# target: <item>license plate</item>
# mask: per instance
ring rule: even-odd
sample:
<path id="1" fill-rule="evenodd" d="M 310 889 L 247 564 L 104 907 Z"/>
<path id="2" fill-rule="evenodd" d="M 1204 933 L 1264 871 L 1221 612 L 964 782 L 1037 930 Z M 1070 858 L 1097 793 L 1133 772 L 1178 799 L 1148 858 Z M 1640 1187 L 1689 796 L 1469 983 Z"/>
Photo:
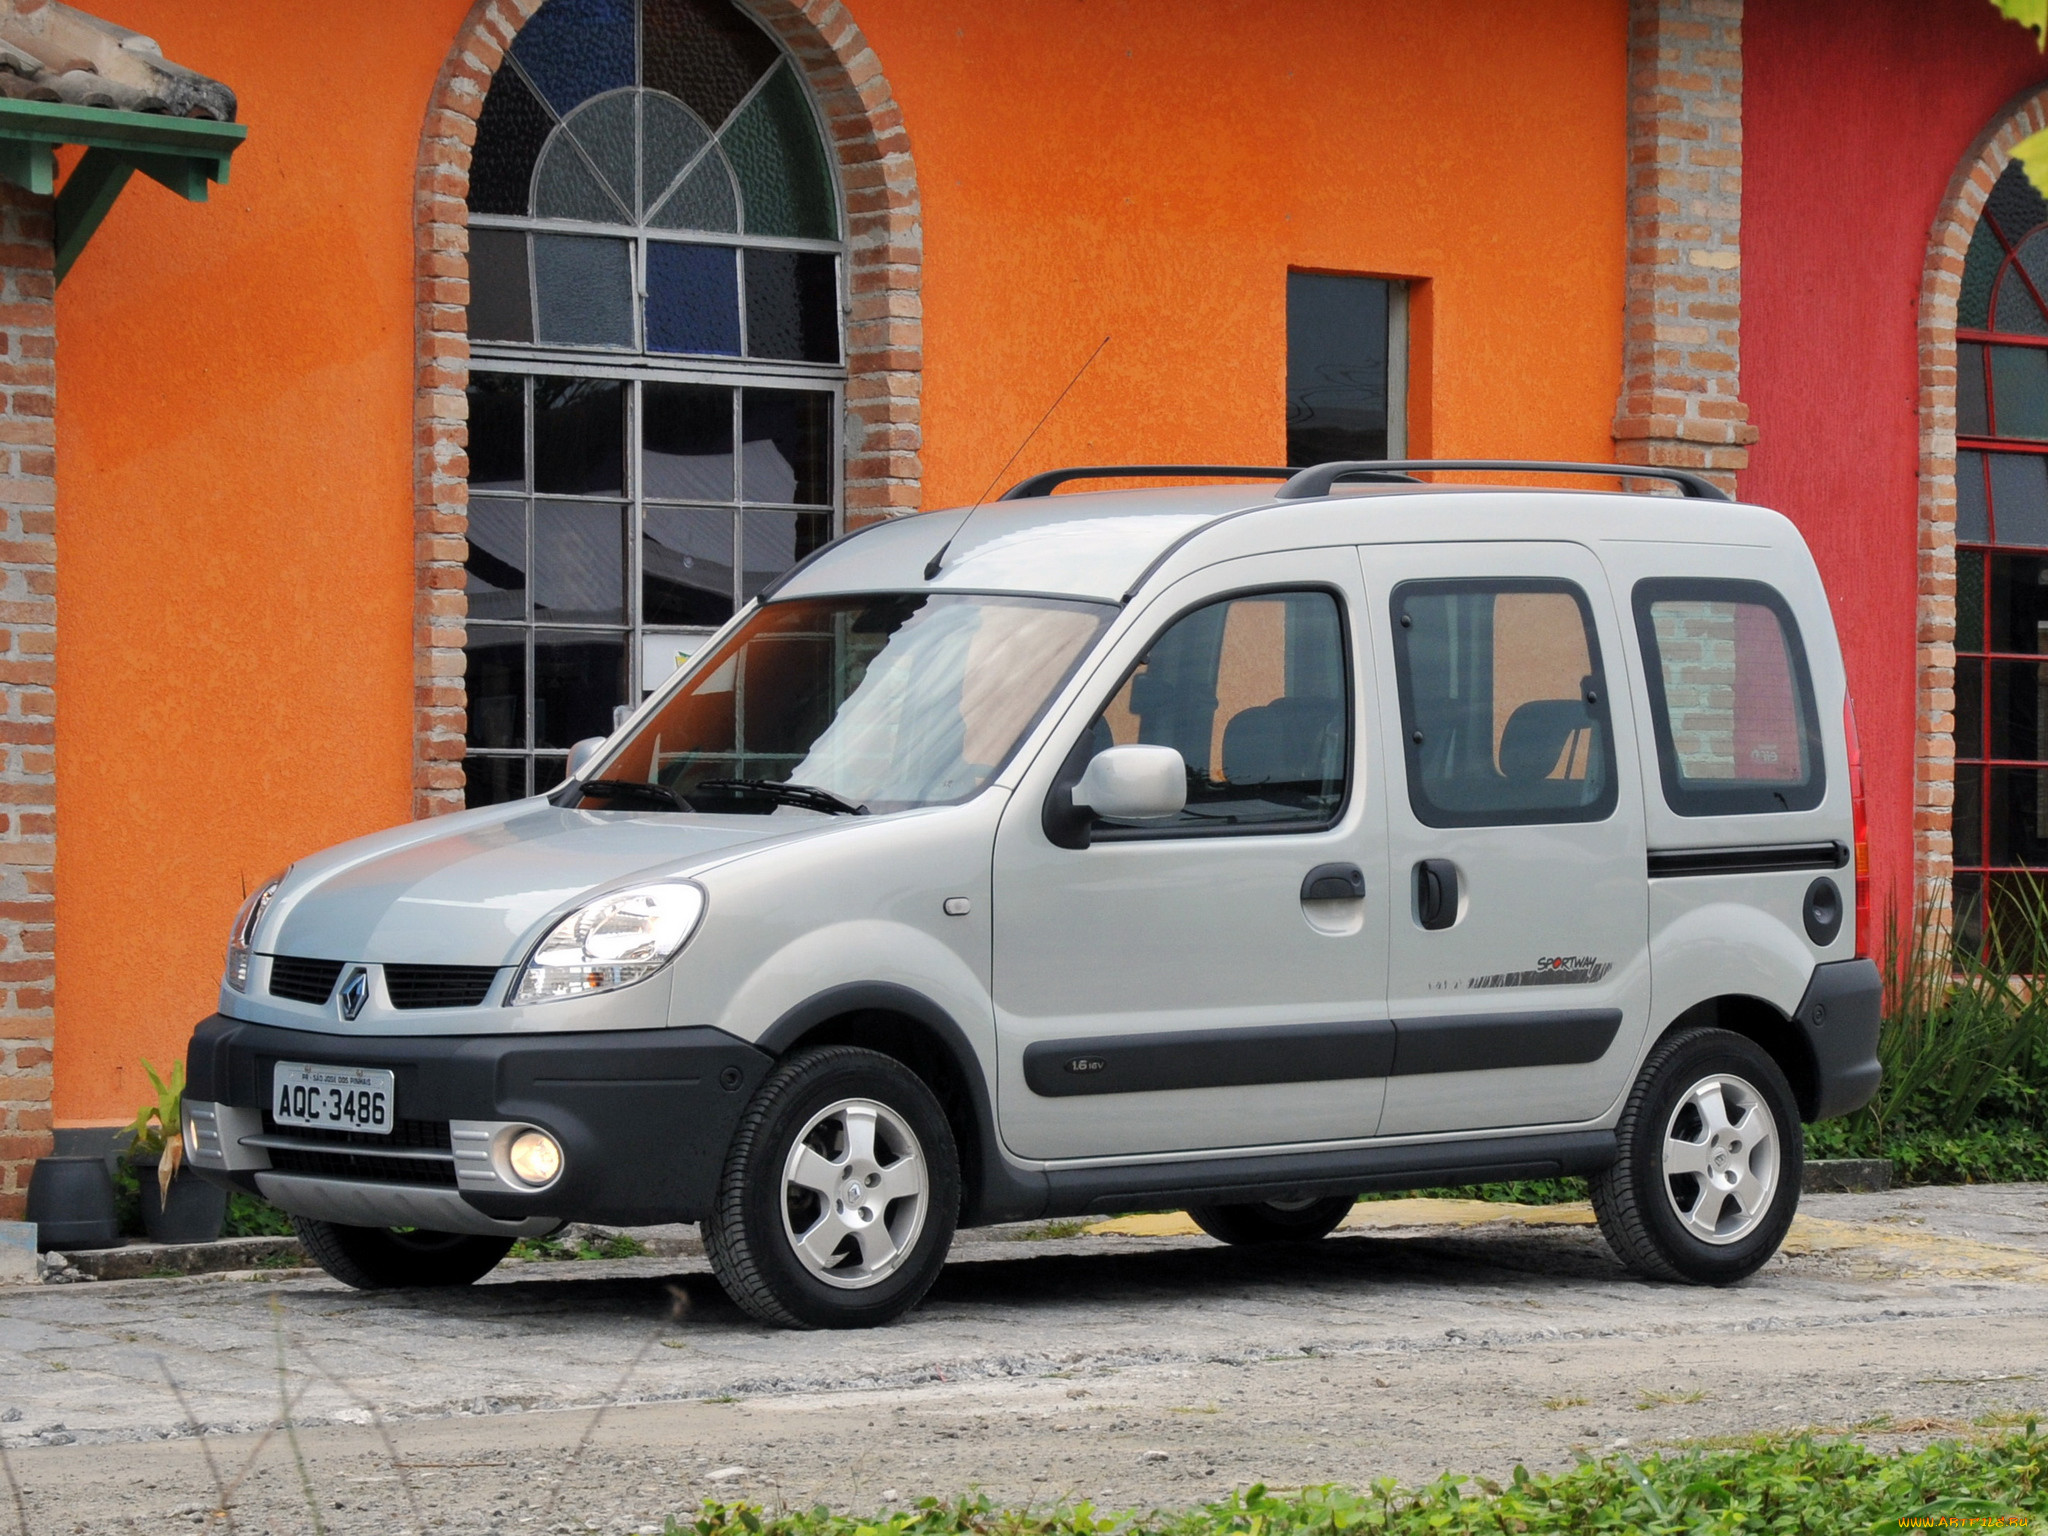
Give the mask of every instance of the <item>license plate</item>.
<path id="1" fill-rule="evenodd" d="M 390 1070 L 341 1067 L 279 1062 L 273 1073 L 272 1116 L 281 1125 L 386 1135 L 392 1131 L 394 1112 L 394 1073 Z"/>

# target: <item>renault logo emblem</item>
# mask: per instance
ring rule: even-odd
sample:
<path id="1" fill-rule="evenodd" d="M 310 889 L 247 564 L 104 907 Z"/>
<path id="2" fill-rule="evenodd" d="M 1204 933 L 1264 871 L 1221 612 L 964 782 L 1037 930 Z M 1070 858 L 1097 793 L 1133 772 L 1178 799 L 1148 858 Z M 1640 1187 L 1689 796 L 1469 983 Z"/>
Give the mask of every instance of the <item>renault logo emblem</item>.
<path id="1" fill-rule="evenodd" d="M 360 1015 L 367 1003 L 369 986 L 367 971 L 360 966 L 351 971 L 342 984 L 339 995 L 340 1010 L 344 1020 L 353 1021 Z"/>

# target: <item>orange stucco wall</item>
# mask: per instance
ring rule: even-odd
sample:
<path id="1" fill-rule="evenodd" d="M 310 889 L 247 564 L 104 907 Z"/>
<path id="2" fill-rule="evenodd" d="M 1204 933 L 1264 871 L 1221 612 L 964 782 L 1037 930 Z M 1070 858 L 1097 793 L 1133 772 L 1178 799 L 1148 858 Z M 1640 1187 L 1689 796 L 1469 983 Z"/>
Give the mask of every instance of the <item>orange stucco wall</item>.
<path id="1" fill-rule="evenodd" d="M 229 186 L 196 208 L 140 181 L 127 192 L 60 292 L 58 1119 L 101 1124 L 133 1113 L 143 1056 L 166 1063 L 212 1003 L 227 921 L 245 888 L 298 855 L 407 815 L 411 748 L 412 174 L 423 110 L 465 0 L 371 0 L 352 6 L 201 0 L 103 0 L 103 13 L 160 38 L 170 56 L 232 83 L 251 131 Z M 852 0 L 906 116 L 923 194 L 926 505 L 978 496 L 1091 349 L 1111 337 L 1096 365 L 1007 473 L 1099 459 L 1277 460 L 1284 454 L 1285 272 L 1291 266 L 1419 278 L 1411 402 L 1414 449 L 1604 460 L 1620 370 L 1626 10 L 1620 0 L 1291 0 L 1291 4 L 1046 0 L 946 7 L 929 0 Z"/>

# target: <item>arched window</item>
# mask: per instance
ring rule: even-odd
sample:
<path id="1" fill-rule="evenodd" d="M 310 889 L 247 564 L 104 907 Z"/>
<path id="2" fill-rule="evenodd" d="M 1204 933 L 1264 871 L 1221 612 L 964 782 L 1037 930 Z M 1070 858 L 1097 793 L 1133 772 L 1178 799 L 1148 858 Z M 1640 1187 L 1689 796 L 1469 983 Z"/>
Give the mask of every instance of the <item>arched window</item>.
<path id="1" fill-rule="evenodd" d="M 843 390 L 840 214 L 825 143 L 801 74 L 774 38 L 727 0 L 547 0 L 517 36 L 480 109 L 471 173 L 467 801 L 474 807 L 545 790 L 561 780 L 568 745 L 611 730 L 614 710 L 659 684 L 715 624 L 836 531 L 840 476 L 836 432 Z"/>
<path id="2" fill-rule="evenodd" d="M 1969 246 L 1958 305 L 1956 510 L 1957 574 L 1954 847 L 1956 918 L 1964 935 L 1982 934 L 1985 906 L 2002 907 L 2001 890 L 2048 866 L 2048 206 L 2015 160 L 1995 184 Z"/>

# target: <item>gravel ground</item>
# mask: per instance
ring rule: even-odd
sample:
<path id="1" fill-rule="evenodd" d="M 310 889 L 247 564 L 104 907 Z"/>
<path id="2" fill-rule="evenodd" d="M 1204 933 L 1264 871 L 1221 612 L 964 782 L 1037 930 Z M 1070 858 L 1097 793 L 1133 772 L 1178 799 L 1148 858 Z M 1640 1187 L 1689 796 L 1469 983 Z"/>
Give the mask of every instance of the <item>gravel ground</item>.
<path id="1" fill-rule="evenodd" d="M 1620 1271 L 1582 1212 L 1407 1201 L 1361 1204 L 1343 1232 L 1306 1250 L 1228 1250 L 1171 1219 L 1141 1218 L 1083 1236 L 1002 1229 L 964 1235 L 928 1303 L 897 1327 L 859 1334 L 780 1333 L 753 1325 L 722 1299 L 687 1234 L 653 1231 L 661 1256 L 617 1261 L 509 1265 L 467 1292 L 356 1294 L 303 1271 L 0 1289 L 0 1434 L 32 1534 L 224 1527 L 215 1472 L 240 1532 L 312 1530 L 311 1502 L 327 1532 L 645 1530 L 711 1496 L 862 1509 L 978 1488 L 1002 1502 L 1186 1505 L 1258 1479 L 1277 1486 L 1568 1465 L 1576 1451 L 1812 1427 L 1905 1444 L 2011 1421 L 2048 1404 L 2048 1185 L 1807 1197 L 1787 1249 L 1751 1282 L 1722 1291 L 1640 1284 Z"/>

